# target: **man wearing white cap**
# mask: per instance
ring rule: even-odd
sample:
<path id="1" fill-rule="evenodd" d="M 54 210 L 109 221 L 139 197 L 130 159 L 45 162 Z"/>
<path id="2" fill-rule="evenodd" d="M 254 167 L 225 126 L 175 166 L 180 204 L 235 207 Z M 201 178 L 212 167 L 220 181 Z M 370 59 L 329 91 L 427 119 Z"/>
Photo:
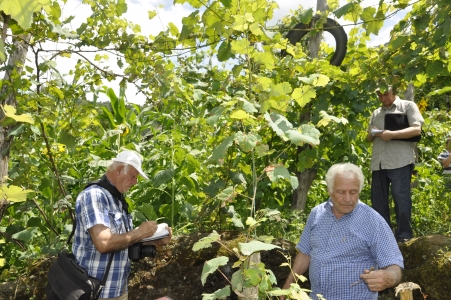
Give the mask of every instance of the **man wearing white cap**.
<path id="1" fill-rule="evenodd" d="M 91 276 L 101 280 L 105 272 L 110 256 L 114 255 L 105 285 L 101 291 L 99 299 L 111 299 L 124 300 L 128 299 L 127 280 L 131 270 L 131 261 L 129 257 L 129 246 L 135 245 L 143 239 L 153 236 L 158 228 L 156 221 L 147 221 L 142 223 L 139 228 L 133 229 L 132 219 L 128 211 L 128 206 L 123 195 L 133 186 L 137 183 L 138 176 L 148 179 L 141 167 L 142 162 L 140 157 L 135 151 L 127 150 L 118 154 L 108 168 L 104 176 L 98 181 L 90 184 L 78 195 L 75 208 L 76 214 L 76 227 L 72 249 L 77 262 Z M 144 243 L 144 245 L 153 245 L 158 246 L 166 244 L 171 240 L 172 234 L 171 228 L 167 228 L 169 235 L 163 238 Z"/>

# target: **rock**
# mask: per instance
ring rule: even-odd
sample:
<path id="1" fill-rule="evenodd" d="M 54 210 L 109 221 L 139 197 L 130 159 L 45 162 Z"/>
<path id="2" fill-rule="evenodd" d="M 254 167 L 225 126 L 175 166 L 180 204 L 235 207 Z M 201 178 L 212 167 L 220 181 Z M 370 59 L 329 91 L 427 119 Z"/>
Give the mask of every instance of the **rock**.
<path id="1" fill-rule="evenodd" d="M 202 293 L 211 293 L 230 284 L 223 276 L 230 278 L 235 271 L 232 267 L 237 258 L 226 251 L 225 248 L 216 243 L 210 248 L 203 249 L 193 253 L 192 248 L 195 242 L 209 234 L 194 233 L 190 235 L 177 237 L 168 245 L 159 249 L 155 258 L 146 258 L 134 264 L 129 282 L 129 300 L 153 300 L 166 295 L 176 300 L 191 300 L 202 299 Z M 405 269 L 403 273 L 403 282 L 412 282 L 418 284 L 421 288 L 421 293 L 418 289 L 413 292 L 414 299 L 423 300 L 422 292 L 427 296 L 427 300 L 442 300 L 449 299 L 451 294 L 451 286 L 448 282 L 451 277 L 451 237 L 435 235 L 416 238 L 399 246 L 405 258 Z M 9 282 L 0 284 L 0 300 L 13 300 L 46 299 L 44 294 L 47 271 L 53 259 L 44 258 L 37 269 L 32 270 L 29 280 L 23 278 L 18 282 Z M 287 261 L 285 254 L 295 258 L 296 252 L 294 244 L 282 239 L 277 239 L 272 242 L 282 248 L 261 252 L 261 259 L 265 266 L 273 272 L 277 279 L 278 287 L 282 286 L 289 271 L 288 267 L 279 266 Z M 226 256 L 230 258 L 228 264 L 220 269 L 224 275 L 217 271 L 209 275 L 204 286 L 201 282 L 201 276 L 204 262 L 218 256 Z M 221 241 L 229 249 L 237 247 L 239 242 L 245 242 L 245 237 L 237 232 L 223 232 Z M 379 299 L 396 299 L 393 288 L 380 293 Z M 308 282 L 302 285 L 303 289 L 309 287 Z M 234 294 L 229 299 L 238 299 Z"/>

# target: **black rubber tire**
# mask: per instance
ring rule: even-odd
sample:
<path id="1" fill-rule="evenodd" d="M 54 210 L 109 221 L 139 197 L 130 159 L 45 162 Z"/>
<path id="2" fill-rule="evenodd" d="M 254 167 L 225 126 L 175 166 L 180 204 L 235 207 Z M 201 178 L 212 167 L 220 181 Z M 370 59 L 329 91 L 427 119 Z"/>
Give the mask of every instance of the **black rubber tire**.
<path id="1" fill-rule="evenodd" d="M 335 51 L 330 61 L 330 64 L 336 66 L 340 66 L 346 54 L 347 50 L 347 35 L 343 28 L 339 23 L 332 19 L 328 18 L 323 25 L 323 30 L 331 33 L 334 38 L 336 43 Z M 318 17 L 313 17 L 312 21 L 307 24 L 301 23 L 297 24 L 294 28 L 289 31 L 286 36 L 290 43 L 294 45 L 298 42 L 308 33 L 310 28 L 312 28 L 312 22 L 318 20 Z"/>

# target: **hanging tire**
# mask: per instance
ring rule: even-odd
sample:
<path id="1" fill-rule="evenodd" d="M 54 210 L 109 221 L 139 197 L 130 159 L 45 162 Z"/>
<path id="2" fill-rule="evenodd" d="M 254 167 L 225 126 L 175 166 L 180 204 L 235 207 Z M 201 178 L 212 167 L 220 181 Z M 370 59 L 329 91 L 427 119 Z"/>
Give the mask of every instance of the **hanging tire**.
<path id="1" fill-rule="evenodd" d="M 343 28 L 339 23 L 332 19 L 328 18 L 323 25 L 323 30 L 331 33 L 335 40 L 336 45 L 334 53 L 330 61 L 330 64 L 336 66 L 340 66 L 346 54 L 347 50 L 347 35 Z M 290 43 L 294 45 L 301 40 L 301 38 L 305 36 L 313 26 L 313 21 L 319 20 L 319 17 L 313 17 L 312 21 L 307 24 L 301 23 L 297 24 L 294 28 L 290 30 L 286 36 Z M 282 54 L 286 54 L 285 50 Z"/>

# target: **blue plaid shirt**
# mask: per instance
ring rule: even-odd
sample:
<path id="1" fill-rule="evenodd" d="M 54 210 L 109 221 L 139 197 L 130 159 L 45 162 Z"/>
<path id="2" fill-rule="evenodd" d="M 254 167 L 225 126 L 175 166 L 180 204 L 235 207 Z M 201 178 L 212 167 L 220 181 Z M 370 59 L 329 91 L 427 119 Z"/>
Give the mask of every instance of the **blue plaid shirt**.
<path id="1" fill-rule="evenodd" d="M 97 224 L 101 224 L 109 228 L 113 234 L 119 234 L 127 232 L 124 222 L 128 222 L 128 231 L 133 229 L 131 219 L 128 215 L 123 212 L 121 203 L 118 201 L 119 207 L 116 203 L 112 195 L 105 189 L 97 185 L 93 185 L 81 192 L 77 198 L 75 207 L 76 215 L 76 228 L 72 250 L 78 264 L 86 270 L 90 276 L 95 277 L 100 280 L 103 278 L 111 253 L 102 254 L 96 250 L 88 230 Z M 127 288 L 127 279 L 131 270 L 131 262 L 128 258 L 128 248 L 115 253 L 108 275 L 105 285 L 100 294 L 100 298 L 114 298 L 120 296 L 123 292 L 124 287 Z"/>
<path id="2" fill-rule="evenodd" d="M 331 199 L 315 207 L 309 216 L 304 230 L 296 247 L 301 252 L 310 256 L 309 277 L 312 291 L 311 295 L 312 299 L 317 299 L 316 294 L 320 294 L 328 300 L 377 300 L 379 293 L 370 291 L 364 280 L 357 284 L 352 284 L 360 280 L 360 274 L 374 266 L 376 270 L 392 265 L 397 265 L 403 268 L 403 258 L 391 230 L 385 220 L 369 206 L 359 201 L 354 210 L 338 219 L 332 213 L 332 205 Z"/>

